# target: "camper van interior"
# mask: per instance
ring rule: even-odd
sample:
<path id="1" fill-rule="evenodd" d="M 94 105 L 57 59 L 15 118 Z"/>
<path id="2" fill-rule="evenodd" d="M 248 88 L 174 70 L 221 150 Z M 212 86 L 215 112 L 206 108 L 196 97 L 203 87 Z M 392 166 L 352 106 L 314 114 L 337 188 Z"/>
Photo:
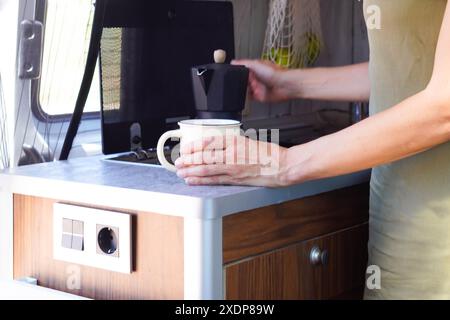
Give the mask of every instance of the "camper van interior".
<path id="1" fill-rule="evenodd" d="M 339 101 L 308 99 L 265 101 L 251 98 L 250 88 L 255 82 L 254 70 L 239 59 L 262 59 L 282 70 L 340 66 L 366 62 L 369 58 L 369 46 L 362 2 L 350 0 L 236 0 L 225 1 L 139 0 L 0 0 L 0 233 L 0 299 L 201 300 L 256 300 L 363 299 L 368 273 L 369 170 L 365 170 L 276 188 L 247 184 L 236 185 L 225 183 L 194 185 L 183 179 L 174 164 L 181 150 L 201 138 L 250 136 L 284 148 L 306 143 L 353 125 L 368 117 L 368 104 L 364 101 Z"/>

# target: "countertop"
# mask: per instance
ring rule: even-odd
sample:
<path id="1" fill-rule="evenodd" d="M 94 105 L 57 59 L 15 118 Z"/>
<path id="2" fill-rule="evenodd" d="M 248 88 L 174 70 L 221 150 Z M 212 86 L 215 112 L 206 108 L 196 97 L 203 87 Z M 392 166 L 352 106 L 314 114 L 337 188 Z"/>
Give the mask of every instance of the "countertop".
<path id="1" fill-rule="evenodd" d="M 188 186 L 174 174 L 158 166 L 119 163 L 107 160 L 103 157 L 90 157 L 14 168 L 0 172 L 0 192 L 14 193 L 93 205 L 122 209 L 126 209 L 170 215 L 204 219 L 215 219 L 231 214 L 301 198 L 366 182 L 370 177 L 370 170 L 338 177 L 308 182 L 291 187 L 275 189 L 255 187 L 215 186 Z"/>

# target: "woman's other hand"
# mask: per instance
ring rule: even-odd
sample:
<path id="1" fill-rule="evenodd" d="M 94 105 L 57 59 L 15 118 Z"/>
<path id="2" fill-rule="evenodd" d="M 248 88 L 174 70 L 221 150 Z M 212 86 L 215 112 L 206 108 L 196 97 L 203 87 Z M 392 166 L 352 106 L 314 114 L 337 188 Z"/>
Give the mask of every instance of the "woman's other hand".
<path id="1" fill-rule="evenodd" d="M 178 170 L 177 173 L 179 177 L 184 179 L 188 185 L 241 185 L 254 186 L 277 187 L 285 186 L 283 170 L 283 165 L 285 156 L 287 149 L 281 147 L 275 144 L 250 139 L 240 136 L 232 137 L 218 137 L 206 138 L 200 141 L 181 146 L 181 156 L 175 163 Z"/>
<path id="2" fill-rule="evenodd" d="M 289 91 L 283 84 L 283 76 L 287 69 L 282 68 L 271 62 L 263 60 L 234 60 L 231 64 L 238 65 L 243 65 L 250 69 L 249 82 L 249 90 L 250 98 L 260 102 L 279 102 L 292 99 L 292 95 Z"/>

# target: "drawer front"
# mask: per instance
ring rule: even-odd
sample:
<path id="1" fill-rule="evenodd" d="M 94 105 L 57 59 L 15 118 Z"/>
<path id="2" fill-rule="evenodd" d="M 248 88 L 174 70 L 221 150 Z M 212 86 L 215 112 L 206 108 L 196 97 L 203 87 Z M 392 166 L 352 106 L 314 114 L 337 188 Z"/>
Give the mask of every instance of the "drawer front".
<path id="1" fill-rule="evenodd" d="M 368 222 L 369 192 L 368 183 L 356 186 L 337 190 L 323 194 L 235 214 L 223 218 L 223 262 L 227 264 L 288 246 L 297 243 L 359 225 Z"/>
<path id="2" fill-rule="evenodd" d="M 226 292 L 226 298 L 231 300 L 238 299 L 317 299 L 350 298 L 362 298 L 367 258 L 368 225 L 365 224 L 339 232 L 293 245 L 240 262 L 225 266 Z"/>

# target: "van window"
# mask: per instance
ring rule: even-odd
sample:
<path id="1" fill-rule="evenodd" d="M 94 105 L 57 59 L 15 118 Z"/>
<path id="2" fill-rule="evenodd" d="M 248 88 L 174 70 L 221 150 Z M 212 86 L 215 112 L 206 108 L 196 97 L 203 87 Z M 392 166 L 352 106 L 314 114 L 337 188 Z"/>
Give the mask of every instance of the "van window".
<path id="1" fill-rule="evenodd" d="M 39 86 L 38 104 L 39 112 L 47 118 L 59 120 L 67 120 L 73 111 L 83 76 L 86 62 L 95 7 L 92 0 L 72 0 L 68 1 L 54 0 L 47 0 L 47 6 L 44 30 L 44 47 L 42 73 Z M 84 112 L 98 115 L 101 103 L 100 96 L 99 72 L 97 68 Z"/>

